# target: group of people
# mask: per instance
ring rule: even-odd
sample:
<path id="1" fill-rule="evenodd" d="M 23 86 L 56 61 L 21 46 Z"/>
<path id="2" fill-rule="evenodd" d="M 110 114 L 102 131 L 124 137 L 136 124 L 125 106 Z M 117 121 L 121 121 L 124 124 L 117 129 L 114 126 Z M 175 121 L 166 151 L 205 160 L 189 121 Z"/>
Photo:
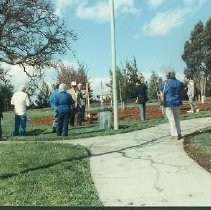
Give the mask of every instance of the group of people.
<path id="1" fill-rule="evenodd" d="M 66 84 L 60 84 L 54 86 L 54 91 L 50 95 L 49 99 L 51 107 L 54 111 L 53 130 L 51 130 L 59 136 L 68 136 L 68 124 L 74 126 L 75 121 L 77 125 L 83 125 L 85 119 L 85 115 L 86 93 L 81 90 L 83 84 L 79 83 L 78 86 L 74 80 L 71 84 L 71 87 L 68 91 Z M 26 136 L 27 114 L 27 107 L 30 106 L 30 101 L 25 86 L 21 86 L 18 91 L 14 93 L 11 99 L 11 103 L 14 107 L 14 116 L 15 114 L 14 123 L 14 129 L 12 133 L 13 136 Z M 0 96 L 0 140 L 4 140 L 2 133 L 2 129 L 1 122 L 3 117 L 3 113 L 4 107 L 3 100 Z"/>
<path id="2" fill-rule="evenodd" d="M 163 113 L 168 120 L 168 121 L 170 125 L 170 129 L 171 137 L 178 140 L 182 138 L 180 122 L 179 115 L 180 117 L 180 107 L 182 104 L 183 95 L 184 83 L 176 79 L 175 72 L 173 71 L 167 71 L 165 77 L 166 75 L 166 79 L 160 83 L 159 88 L 159 96 L 161 108 Z M 140 119 L 142 120 L 146 120 L 146 103 L 148 99 L 147 94 L 147 88 L 146 84 L 142 82 L 143 83 L 136 84 L 135 94 L 136 98 L 136 103 L 138 104 L 140 111 Z M 194 81 L 190 78 L 192 77 L 188 76 L 184 78 L 187 83 L 187 93 L 189 100 L 190 108 L 192 108 L 186 112 L 190 113 L 194 113 L 199 111 L 199 109 L 196 104 L 195 99 L 195 88 Z"/>
<path id="3" fill-rule="evenodd" d="M 74 126 L 76 124 L 80 126 L 84 124 L 85 118 L 85 110 L 86 100 L 87 94 L 82 91 L 82 85 L 81 83 L 77 84 L 74 80 L 71 83 L 71 87 L 68 91 L 66 84 L 60 84 L 55 85 L 54 90 L 50 95 L 49 102 L 50 100 L 50 105 L 52 109 L 54 112 L 54 118 L 53 122 L 52 131 L 53 133 L 57 133 L 57 136 L 68 136 L 68 125 Z"/>
<path id="4" fill-rule="evenodd" d="M 77 84 L 74 80 L 71 83 L 71 87 L 68 91 L 66 84 L 60 84 L 54 85 L 54 89 L 50 95 L 49 99 L 50 105 L 54 113 L 54 118 L 52 128 L 52 132 L 57 134 L 57 136 L 68 136 L 68 125 L 74 126 L 76 124 L 80 126 L 84 124 L 85 118 L 85 109 L 87 93 L 82 90 L 82 83 Z M 161 104 L 164 108 L 164 113 L 170 124 L 171 137 L 178 140 L 182 138 L 179 115 L 180 115 L 180 107 L 182 104 L 182 93 L 184 88 L 184 84 L 175 77 L 175 71 L 170 71 L 166 73 L 166 79 L 160 83 L 159 90 Z M 21 86 L 18 91 L 14 93 L 11 99 L 11 103 L 14 107 L 15 120 L 14 121 L 14 129 L 12 135 L 15 136 L 23 136 L 26 134 L 26 130 L 27 116 L 26 107 L 30 105 L 30 101 L 24 86 Z M 147 93 L 147 85 L 143 82 L 137 83 L 135 89 L 136 103 L 138 104 L 140 112 L 140 119 L 144 121 L 146 120 L 146 104 L 148 100 Z M 190 108 L 191 108 L 188 112 L 192 113 L 200 111 L 199 110 L 194 99 L 195 93 L 195 88 L 193 80 L 189 77 L 186 77 L 185 80 L 187 83 L 187 93 L 189 100 Z M 1 121 L 3 117 L 3 102 L 1 97 L 0 99 L 0 140 L 2 140 L 2 134 Z"/>

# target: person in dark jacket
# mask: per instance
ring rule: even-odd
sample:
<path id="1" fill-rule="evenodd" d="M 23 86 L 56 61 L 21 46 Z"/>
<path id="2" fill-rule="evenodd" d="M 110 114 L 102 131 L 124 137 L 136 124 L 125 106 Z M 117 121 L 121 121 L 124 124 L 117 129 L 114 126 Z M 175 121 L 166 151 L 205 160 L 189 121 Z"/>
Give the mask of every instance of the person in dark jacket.
<path id="1" fill-rule="evenodd" d="M 55 133 L 57 128 L 58 120 L 58 113 L 57 106 L 55 104 L 56 97 L 59 93 L 59 84 L 55 84 L 53 87 L 54 89 L 51 93 L 49 98 L 50 106 L 54 113 L 53 120 L 52 128 L 52 132 Z"/>
<path id="2" fill-rule="evenodd" d="M 176 139 L 178 140 L 182 138 L 181 131 L 179 115 L 180 117 L 180 107 L 182 104 L 182 91 L 184 86 L 182 82 L 176 79 L 175 74 L 175 72 L 171 71 L 168 72 L 166 72 L 166 77 L 167 79 L 162 82 L 160 86 L 160 90 L 163 95 L 165 112 L 168 119 L 170 125 L 171 135 L 172 139 Z"/>
<path id="3" fill-rule="evenodd" d="M 1 96 L 0 99 L 0 140 L 4 139 L 2 137 L 2 129 L 1 120 L 3 117 L 3 112 L 4 106 L 3 101 Z"/>
<path id="4" fill-rule="evenodd" d="M 58 119 L 57 132 L 57 136 L 68 136 L 68 125 L 71 114 L 71 109 L 73 105 L 73 101 L 72 96 L 68 93 L 67 92 L 67 88 L 65 84 L 60 84 L 59 87 L 59 94 L 56 95 L 55 104 L 57 106 L 58 114 Z"/>
<path id="5" fill-rule="evenodd" d="M 148 89 L 145 83 L 143 82 L 138 83 L 137 81 L 136 85 L 135 90 L 136 103 L 138 104 L 140 112 L 140 118 L 142 121 L 146 120 L 146 102 L 148 101 L 147 90 Z"/>

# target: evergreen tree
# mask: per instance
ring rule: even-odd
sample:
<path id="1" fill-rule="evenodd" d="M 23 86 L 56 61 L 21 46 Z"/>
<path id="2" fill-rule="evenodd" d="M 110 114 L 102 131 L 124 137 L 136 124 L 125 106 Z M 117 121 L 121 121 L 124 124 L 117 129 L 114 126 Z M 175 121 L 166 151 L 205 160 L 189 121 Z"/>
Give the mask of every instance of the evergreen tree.
<path id="1" fill-rule="evenodd" d="M 50 91 L 49 86 L 45 83 L 47 82 L 43 81 L 41 87 L 39 89 L 38 96 L 37 94 L 37 99 L 35 100 L 35 104 L 40 108 L 44 108 L 49 107 L 49 101 Z"/>
<path id="2" fill-rule="evenodd" d="M 4 106 L 4 110 L 10 110 L 12 108 L 11 105 L 11 98 L 13 94 L 13 89 L 14 87 L 8 82 L 9 83 L 4 83 L 0 82 L 0 96 L 3 100 Z"/>
<path id="3" fill-rule="evenodd" d="M 14 88 L 10 83 L 8 72 L 8 70 L 3 68 L 0 64 L 0 96 L 3 100 L 4 108 L 4 110 L 10 110 L 11 108 L 11 98 L 13 94 L 13 90 Z"/>
<path id="4" fill-rule="evenodd" d="M 137 63 L 135 58 L 134 57 L 132 61 L 127 61 L 125 65 L 125 69 L 123 70 L 127 83 L 127 87 L 126 89 L 127 93 L 126 95 L 127 99 L 133 99 L 135 98 L 134 91 L 135 84 L 138 82 L 144 81 L 144 77 L 142 73 L 138 70 Z"/>
<path id="5" fill-rule="evenodd" d="M 123 108 L 126 108 L 128 100 L 133 99 L 135 98 L 134 93 L 135 86 L 136 82 L 140 82 L 145 80 L 144 79 L 143 75 L 139 70 L 137 66 L 137 63 L 135 58 L 131 61 L 128 60 L 122 68 L 118 66 L 116 68 L 116 72 L 117 90 L 118 100 L 123 103 Z M 112 87 L 113 77 L 112 78 L 112 73 L 110 70 L 110 87 Z"/>
<path id="6" fill-rule="evenodd" d="M 161 76 L 160 78 L 159 75 L 154 72 L 156 71 L 152 71 L 152 72 L 148 85 L 148 96 L 149 100 L 158 100 L 158 96 L 159 86 L 158 81 L 161 80 Z"/>
<path id="7" fill-rule="evenodd" d="M 209 18 L 204 28 L 204 41 L 205 45 L 204 50 L 205 54 L 204 61 L 207 68 L 206 77 L 207 75 L 207 92 L 210 97 L 211 95 L 211 81 L 210 83 L 211 79 L 211 18 Z"/>
<path id="8" fill-rule="evenodd" d="M 187 67 L 184 72 L 186 76 L 187 75 L 193 75 L 195 80 L 196 80 L 199 78 L 204 74 L 205 70 L 203 63 L 204 54 L 203 51 L 204 47 L 203 36 L 204 26 L 202 22 L 200 20 L 195 26 L 192 32 L 191 31 L 191 36 L 190 40 L 186 42 L 184 48 L 184 52 L 182 56 L 182 58 L 185 62 L 187 66 Z"/>
<path id="9" fill-rule="evenodd" d="M 211 43 L 211 17 L 207 22 L 205 26 L 204 26 L 202 22 L 200 21 L 195 25 L 193 30 L 191 34 L 190 40 L 186 41 L 185 45 L 184 46 L 184 51 L 182 57 L 182 58 L 186 64 L 186 69 L 185 67 L 184 74 L 187 76 L 192 76 L 195 82 L 196 86 L 196 91 L 197 91 L 199 95 L 205 95 L 206 89 L 207 84 L 209 89 L 211 89 L 209 86 L 211 79 Z"/>

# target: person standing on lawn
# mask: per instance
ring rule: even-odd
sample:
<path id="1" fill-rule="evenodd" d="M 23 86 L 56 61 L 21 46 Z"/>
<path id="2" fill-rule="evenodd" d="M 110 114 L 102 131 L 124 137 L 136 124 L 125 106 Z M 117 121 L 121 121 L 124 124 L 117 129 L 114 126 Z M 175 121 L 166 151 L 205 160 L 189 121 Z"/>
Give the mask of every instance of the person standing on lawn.
<path id="1" fill-rule="evenodd" d="M 68 125 L 71 114 L 72 104 L 73 106 L 73 101 L 72 96 L 68 93 L 67 92 L 67 88 L 66 84 L 60 84 L 59 87 L 59 94 L 56 95 L 55 104 L 57 106 L 58 112 L 58 119 L 57 132 L 57 136 L 68 136 Z"/>
<path id="2" fill-rule="evenodd" d="M 187 83 L 187 93 L 189 101 L 190 106 L 190 110 L 186 111 L 189 113 L 192 113 L 199 112 L 199 109 L 196 104 L 195 97 L 195 92 L 196 92 L 195 88 L 195 84 L 193 80 L 190 76 L 186 76 L 185 79 L 185 80 Z"/>
<path id="3" fill-rule="evenodd" d="M 86 94 L 82 89 L 82 85 L 83 87 L 82 83 L 79 83 L 78 85 L 79 99 L 80 103 L 79 104 L 79 115 L 77 120 L 77 124 L 81 126 L 85 121 L 85 113 L 86 99 L 87 95 Z"/>
<path id="4" fill-rule="evenodd" d="M 72 81 L 71 83 L 71 87 L 67 92 L 71 95 L 74 102 L 71 113 L 70 121 L 70 125 L 74 126 L 75 122 L 75 119 L 77 119 L 79 115 L 80 107 L 79 108 L 80 101 L 79 92 L 77 88 L 77 84 L 76 81 Z"/>
<path id="5" fill-rule="evenodd" d="M 170 72 L 166 72 L 166 80 L 163 81 L 160 86 L 160 92 L 162 93 L 164 102 L 165 113 L 170 125 L 170 127 L 171 135 L 172 139 L 176 139 L 178 140 L 182 138 L 181 132 L 180 119 L 179 120 L 180 112 L 180 107 L 182 104 L 182 97 L 183 83 L 180 81 L 176 79 L 174 71 L 168 71 Z"/>
<path id="6" fill-rule="evenodd" d="M 55 104 L 56 97 L 59 93 L 59 84 L 54 84 L 53 87 L 54 89 L 51 93 L 49 98 L 50 106 L 54 113 L 54 115 L 52 127 L 52 132 L 55 133 L 56 133 L 57 126 L 58 122 L 58 113 L 57 106 Z"/>
<path id="7" fill-rule="evenodd" d="M 145 83 L 144 82 L 144 81 L 140 82 L 136 82 L 135 91 L 136 102 L 138 105 L 140 112 L 140 119 L 141 121 L 145 121 L 146 119 L 146 102 L 148 101 L 147 90 L 148 89 Z"/>
<path id="8" fill-rule="evenodd" d="M 30 102 L 28 96 L 26 92 L 26 88 L 25 86 L 21 86 L 18 91 L 14 93 L 11 99 L 11 105 L 15 106 L 14 107 L 15 120 L 14 127 L 13 136 L 25 136 L 26 134 L 27 115 L 26 106 L 27 108 L 30 104 Z"/>

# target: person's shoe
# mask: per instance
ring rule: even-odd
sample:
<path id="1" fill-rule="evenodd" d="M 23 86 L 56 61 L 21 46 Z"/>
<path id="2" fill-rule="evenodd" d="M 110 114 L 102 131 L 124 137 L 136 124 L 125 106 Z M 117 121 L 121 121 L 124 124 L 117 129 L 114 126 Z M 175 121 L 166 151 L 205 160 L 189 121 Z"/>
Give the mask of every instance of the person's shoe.
<path id="1" fill-rule="evenodd" d="M 190 110 L 188 110 L 187 113 L 194 113 L 194 111 Z"/>
<path id="2" fill-rule="evenodd" d="M 0 141 L 6 141 L 8 139 L 5 137 L 0 137 Z"/>
<path id="3" fill-rule="evenodd" d="M 53 127 L 52 129 L 52 133 L 56 133 L 56 127 Z"/>
<path id="4" fill-rule="evenodd" d="M 201 110 L 198 108 L 197 107 L 196 112 L 199 112 Z"/>
<path id="5" fill-rule="evenodd" d="M 180 134 L 178 134 L 177 139 L 178 140 L 182 139 L 184 137 Z"/>
<path id="6" fill-rule="evenodd" d="M 180 134 L 177 136 L 171 136 L 171 139 L 174 140 L 179 140 L 183 138 L 184 137 Z"/>

